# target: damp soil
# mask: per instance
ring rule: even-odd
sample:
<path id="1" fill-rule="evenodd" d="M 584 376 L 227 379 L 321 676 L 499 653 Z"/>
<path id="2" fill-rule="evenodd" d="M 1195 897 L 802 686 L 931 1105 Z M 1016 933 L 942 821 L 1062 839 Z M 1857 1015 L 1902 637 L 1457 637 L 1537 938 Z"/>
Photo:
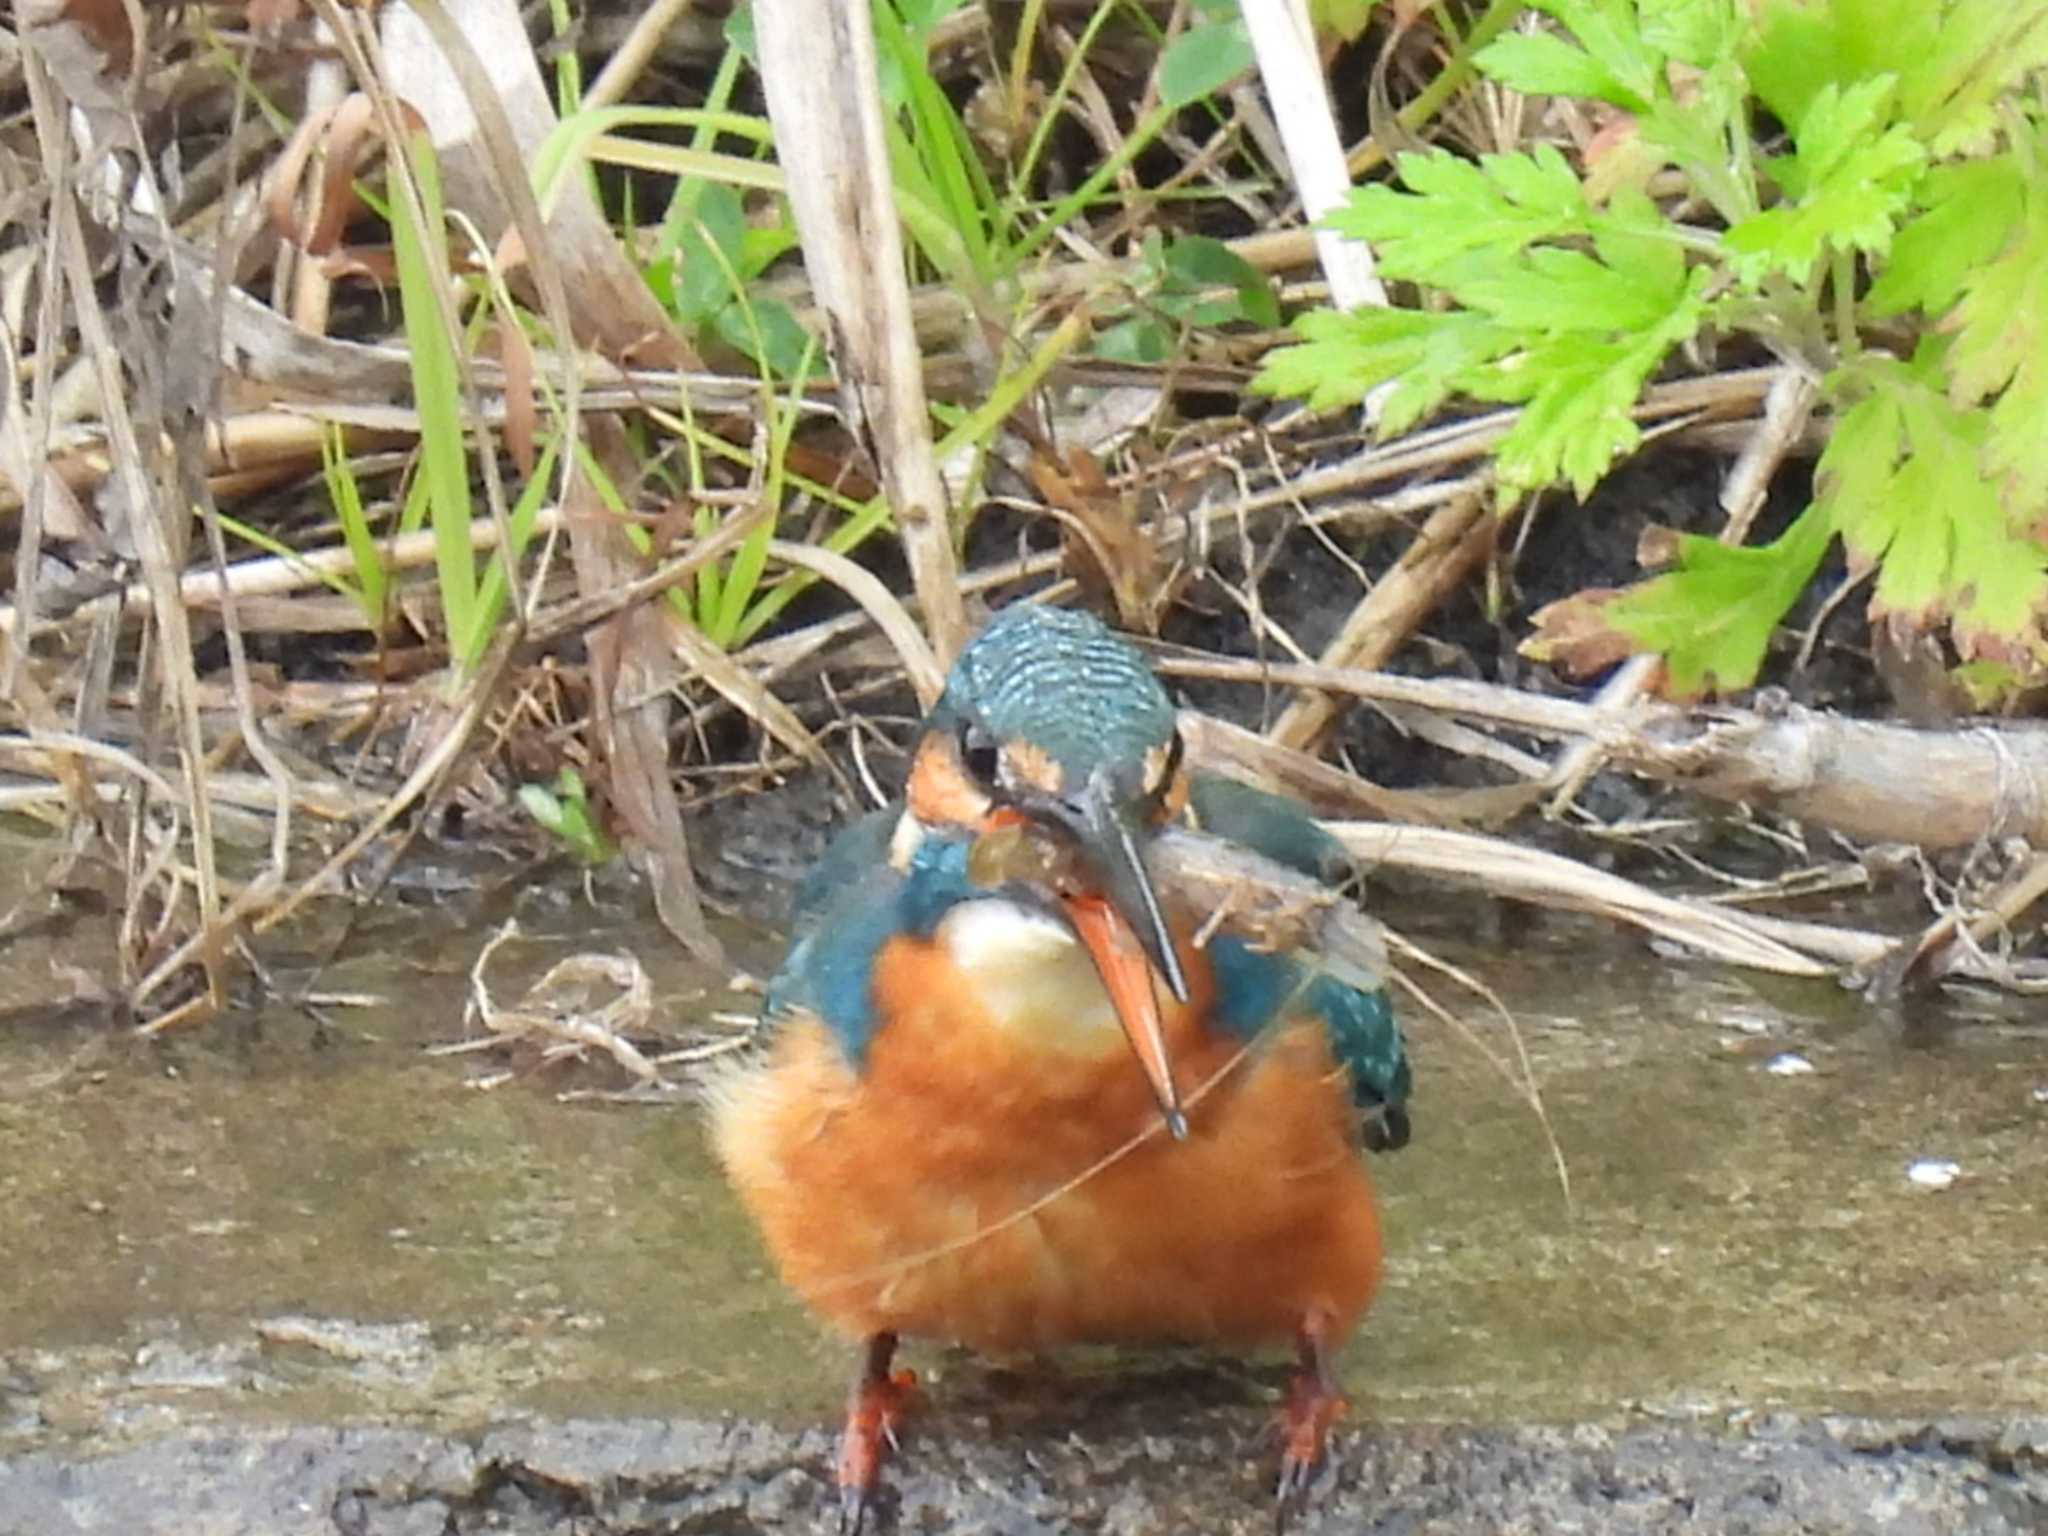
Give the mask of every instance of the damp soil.
<path id="1" fill-rule="evenodd" d="M 449 864 L 372 908 L 318 978 L 320 1013 L 253 1007 L 194 1033 L 140 1042 L 95 1012 L 105 923 L 52 915 L 16 928 L 0 965 L 0 1531 L 766 1531 L 830 1525 L 830 1436 L 851 1362 L 783 1293 L 708 1156 L 695 1108 L 563 1099 L 629 1083 L 609 1059 L 545 1063 L 531 1053 L 432 1054 L 464 1038 L 463 1001 L 484 932 L 510 915 L 522 926 L 490 977 L 507 994 L 572 951 L 632 952 L 647 968 L 663 1026 L 687 1035 L 752 1002 L 683 959 L 629 890 L 588 885 L 567 867 Z M 1598 923 L 1405 899 L 1404 925 L 1496 988 L 1517 1016 L 1571 1180 L 1568 1203 L 1541 1126 L 1467 1038 L 1410 1010 L 1420 1084 L 1413 1146 L 1374 1162 L 1390 1249 L 1384 1290 L 1341 1365 L 1354 1402 L 1305 1530 L 2048 1530 L 2048 1214 L 2048 1032 L 2035 1009 L 1959 991 L 1900 1018 L 1829 984 L 1750 978 L 1660 955 Z M 1261 1530 L 1283 1360 L 1143 1355 L 994 1361 L 917 1350 L 922 1400 L 880 1509 L 879 1529 L 1027 1531 Z M 32 898 L 50 849 L 6 832 L 0 911 Z M 334 935 L 309 929 L 268 956 L 280 985 L 301 984 Z M 734 920 L 724 933 L 743 967 L 772 963 L 773 930 Z M 1440 989 L 1468 1028 L 1504 1047 L 1491 1012 Z"/>

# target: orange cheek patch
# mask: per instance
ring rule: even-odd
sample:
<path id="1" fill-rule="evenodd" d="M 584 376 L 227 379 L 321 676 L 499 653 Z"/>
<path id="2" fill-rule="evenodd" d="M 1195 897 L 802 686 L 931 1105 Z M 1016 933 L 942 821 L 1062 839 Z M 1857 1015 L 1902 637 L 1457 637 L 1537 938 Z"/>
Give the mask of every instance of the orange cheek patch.
<path id="1" fill-rule="evenodd" d="M 1064 774 L 1058 762 L 1042 749 L 1030 742 L 1020 740 L 1007 743 L 1001 749 L 1003 763 L 1013 781 L 1025 783 L 1047 794 L 1058 794 L 1063 786 Z"/>
<path id="2" fill-rule="evenodd" d="M 919 750 L 913 765 L 906 792 L 908 806 L 919 821 L 932 825 L 981 826 L 990 809 L 990 800 L 968 782 L 945 748 L 928 743 Z"/>

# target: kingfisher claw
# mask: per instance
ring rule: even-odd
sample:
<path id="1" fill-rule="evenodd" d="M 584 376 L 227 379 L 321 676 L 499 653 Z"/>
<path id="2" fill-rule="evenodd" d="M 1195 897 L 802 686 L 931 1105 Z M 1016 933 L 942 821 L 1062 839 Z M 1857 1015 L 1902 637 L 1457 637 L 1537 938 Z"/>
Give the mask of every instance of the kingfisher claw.
<path id="1" fill-rule="evenodd" d="M 1276 1488 L 1275 1533 L 1279 1536 L 1305 1502 L 1309 1488 L 1325 1460 L 1330 1430 L 1349 1406 L 1336 1384 L 1331 1368 L 1327 1318 L 1311 1317 L 1299 1329 L 1300 1368 L 1290 1383 L 1287 1399 L 1280 1416 L 1282 1456 Z"/>
<path id="2" fill-rule="evenodd" d="M 1283 1451 L 1276 1491 L 1276 1531 L 1282 1531 L 1301 1506 L 1314 1479 L 1325 1460 L 1329 1431 L 1348 1406 L 1346 1400 L 1306 1371 L 1293 1382 L 1281 1422 Z"/>
<path id="3" fill-rule="evenodd" d="M 917 1376 L 908 1370 L 891 1373 L 890 1365 L 897 1343 L 896 1335 L 885 1333 L 871 1339 L 852 1396 L 838 1454 L 836 1474 L 840 1501 L 839 1536 L 860 1536 L 871 1499 L 889 1452 L 901 1449 L 897 1429 L 914 1391 Z"/>

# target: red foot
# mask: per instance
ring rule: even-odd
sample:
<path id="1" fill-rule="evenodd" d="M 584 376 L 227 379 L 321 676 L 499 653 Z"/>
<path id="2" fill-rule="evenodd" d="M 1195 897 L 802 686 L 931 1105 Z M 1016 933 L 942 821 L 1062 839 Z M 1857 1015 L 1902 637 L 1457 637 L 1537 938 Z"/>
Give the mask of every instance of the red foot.
<path id="1" fill-rule="evenodd" d="M 1282 1457 L 1276 1491 L 1276 1531 L 1284 1531 L 1293 1514 L 1298 1510 L 1313 1479 L 1325 1460 L 1329 1432 L 1349 1405 L 1336 1386 L 1330 1368 L 1330 1343 L 1325 1320 L 1315 1316 L 1305 1321 L 1299 1337 L 1302 1366 L 1290 1384 L 1287 1400 L 1281 1414 Z"/>
<path id="2" fill-rule="evenodd" d="M 896 1340 L 885 1334 L 870 1342 L 866 1365 L 854 1391 L 840 1445 L 837 1466 L 837 1480 L 841 1504 L 840 1529 L 842 1536 L 858 1536 L 888 1452 L 898 1448 L 897 1427 L 914 1393 L 916 1375 L 908 1370 L 890 1373 L 889 1366 Z"/>
<path id="3" fill-rule="evenodd" d="M 1346 1400 L 1306 1373 L 1293 1379 L 1282 1417 L 1283 1452 L 1277 1492 L 1284 1520 L 1305 1494 L 1307 1487 L 1324 1460 L 1329 1432 L 1348 1406 Z"/>

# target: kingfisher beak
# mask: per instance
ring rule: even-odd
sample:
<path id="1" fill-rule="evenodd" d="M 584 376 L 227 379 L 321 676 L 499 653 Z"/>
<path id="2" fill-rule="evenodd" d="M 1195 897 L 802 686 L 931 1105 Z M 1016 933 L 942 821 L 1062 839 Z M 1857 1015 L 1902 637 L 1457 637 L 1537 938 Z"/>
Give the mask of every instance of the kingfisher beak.
<path id="1" fill-rule="evenodd" d="M 1073 839 L 1089 883 L 1086 889 L 1061 894 L 1060 907 L 1092 959 L 1129 1042 L 1149 1080 L 1170 1134 L 1178 1141 L 1187 1136 L 1187 1125 L 1167 1048 L 1154 977 L 1162 978 L 1175 1001 L 1185 1003 L 1189 996 L 1186 978 L 1139 847 L 1137 829 L 1119 806 L 1105 779 L 1096 779 L 1073 799 L 1042 798 L 1028 808 L 1034 818 L 1060 829 Z"/>

